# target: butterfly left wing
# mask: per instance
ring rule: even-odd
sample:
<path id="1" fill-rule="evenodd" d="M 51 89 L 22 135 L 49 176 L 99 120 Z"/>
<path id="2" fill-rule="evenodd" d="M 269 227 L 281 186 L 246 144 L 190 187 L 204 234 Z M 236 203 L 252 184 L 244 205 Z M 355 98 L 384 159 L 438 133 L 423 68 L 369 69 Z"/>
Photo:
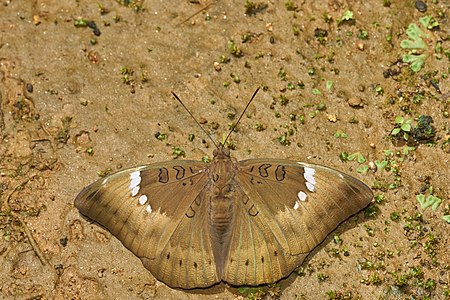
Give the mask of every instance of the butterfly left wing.
<path id="1" fill-rule="evenodd" d="M 362 182 L 350 176 L 327 167 L 285 160 L 273 160 L 254 159 L 239 162 L 236 178 L 236 202 L 238 206 L 237 216 L 232 235 L 228 257 L 226 261 L 224 280 L 233 285 L 256 285 L 274 282 L 288 275 L 303 262 L 308 253 L 324 240 L 326 236 L 342 222 L 368 205 L 373 197 L 372 191 Z"/>
<path id="2" fill-rule="evenodd" d="M 140 258 L 146 268 L 159 280 L 173 287 L 191 288 L 209 286 L 220 281 L 217 275 L 207 223 L 208 218 L 202 218 L 206 213 L 208 195 L 206 187 L 208 182 L 206 170 L 207 164 L 195 161 L 178 161 L 176 162 L 161 163 L 124 170 L 99 180 L 82 190 L 75 200 L 75 205 L 82 214 L 94 220 L 105 227 L 131 251 Z"/>

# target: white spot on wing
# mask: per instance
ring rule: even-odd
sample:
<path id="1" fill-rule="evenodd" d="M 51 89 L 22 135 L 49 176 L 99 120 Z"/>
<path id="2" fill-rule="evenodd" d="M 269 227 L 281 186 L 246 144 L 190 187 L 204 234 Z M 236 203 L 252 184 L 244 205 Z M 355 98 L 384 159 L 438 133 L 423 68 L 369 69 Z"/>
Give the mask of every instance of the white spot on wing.
<path id="1" fill-rule="evenodd" d="M 300 205 L 298 201 L 296 201 L 293 208 L 295 209 L 293 210 L 297 210 L 298 209 Z"/>
<path id="2" fill-rule="evenodd" d="M 139 191 L 140 187 L 139 185 L 141 181 L 140 171 L 135 171 L 131 173 L 130 174 L 130 183 L 129 188 L 131 191 L 131 196 L 136 196 Z"/>
<path id="3" fill-rule="evenodd" d="M 130 177 L 131 179 L 140 177 L 140 171 L 135 171 L 131 173 L 130 172 Z"/>
<path id="4" fill-rule="evenodd" d="M 142 205 L 143 205 L 147 202 L 148 198 L 146 195 L 141 195 L 138 200 L 139 204 Z"/>
<path id="5" fill-rule="evenodd" d="M 147 213 L 151 213 L 152 211 L 152 209 L 150 205 L 148 204 L 146 207 L 146 211 Z"/>
<path id="6" fill-rule="evenodd" d="M 137 195 L 139 191 L 140 187 L 139 186 L 135 186 L 131 191 L 131 196 L 133 197 Z"/>
<path id="7" fill-rule="evenodd" d="M 306 182 L 306 186 L 307 188 L 310 192 L 314 192 L 315 188 L 314 184 L 310 183 L 311 182 Z"/>
<path id="8" fill-rule="evenodd" d="M 316 184 L 315 177 L 314 177 L 316 170 L 312 168 L 306 167 L 304 169 L 304 177 L 307 182 L 309 182 L 314 185 Z"/>
<path id="9" fill-rule="evenodd" d="M 305 192 L 301 191 L 298 193 L 298 196 L 299 200 L 303 202 L 306 201 L 307 197 L 307 194 Z"/>
<path id="10" fill-rule="evenodd" d="M 129 188 L 132 189 L 140 184 L 141 180 L 141 177 L 134 177 L 136 178 L 132 178 L 130 184 Z"/>

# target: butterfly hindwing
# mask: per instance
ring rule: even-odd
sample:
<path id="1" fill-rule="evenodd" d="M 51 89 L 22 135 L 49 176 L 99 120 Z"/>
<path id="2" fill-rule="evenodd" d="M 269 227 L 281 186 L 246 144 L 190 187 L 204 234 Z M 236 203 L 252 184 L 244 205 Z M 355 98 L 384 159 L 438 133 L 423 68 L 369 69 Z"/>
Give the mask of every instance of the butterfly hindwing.
<path id="1" fill-rule="evenodd" d="M 99 180 L 84 189 L 76 198 L 75 205 L 82 214 L 94 220 L 105 227 L 115 236 L 131 251 L 140 258 L 146 268 L 150 270 L 155 277 L 169 285 L 187 288 L 209 286 L 219 281 L 216 272 L 216 266 L 213 257 L 207 224 L 206 212 L 209 194 L 206 188 L 208 181 L 205 164 L 194 161 L 179 161 L 175 162 L 162 163 L 124 170 Z"/>
<path id="2" fill-rule="evenodd" d="M 239 162 L 236 178 L 236 202 L 240 207 L 238 213 L 242 215 L 234 227 L 228 255 L 224 280 L 232 284 L 248 284 L 255 285 L 275 281 L 288 275 L 301 264 L 308 253 L 324 240 L 327 235 L 346 219 L 368 205 L 373 197 L 371 190 L 359 180 L 333 169 L 321 166 L 285 160 L 275 160 L 254 159 Z"/>

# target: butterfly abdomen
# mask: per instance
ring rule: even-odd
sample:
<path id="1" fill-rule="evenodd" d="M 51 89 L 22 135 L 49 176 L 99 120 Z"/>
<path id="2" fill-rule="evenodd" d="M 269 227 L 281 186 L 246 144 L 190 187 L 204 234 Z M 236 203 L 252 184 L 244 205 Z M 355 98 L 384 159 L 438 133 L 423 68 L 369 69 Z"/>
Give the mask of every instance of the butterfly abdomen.
<path id="1" fill-rule="evenodd" d="M 213 246 L 214 256 L 219 276 L 221 276 L 226 255 L 228 251 L 233 221 L 233 199 L 223 196 L 212 196 L 209 204 L 208 217 L 209 231 Z"/>

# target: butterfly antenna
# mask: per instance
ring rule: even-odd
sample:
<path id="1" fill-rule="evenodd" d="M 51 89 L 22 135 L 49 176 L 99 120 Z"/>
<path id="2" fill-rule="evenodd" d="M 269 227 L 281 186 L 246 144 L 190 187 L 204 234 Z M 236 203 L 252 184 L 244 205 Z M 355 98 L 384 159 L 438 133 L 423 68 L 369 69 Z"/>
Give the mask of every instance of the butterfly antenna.
<path id="1" fill-rule="evenodd" d="M 239 117 L 237 121 L 232 127 L 225 139 L 223 141 L 222 145 L 226 145 L 225 144 L 230 136 L 231 134 L 237 126 L 251 103 L 260 89 L 260 87 L 258 87 L 255 91 L 249 102 L 248 102 L 246 106 Z"/>
<path id="2" fill-rule="evenodd" d="M 219 148 L 219 147 L 212 137 L 210 135 L 204 128 L 197 120 L 187 107 L 184 104 L 174 92 L 172 90 L 172 94 L 178 101 L 189 114 L 194 120 L 197 124 L 202 130 L 209 138 L 215 146 L 218 150 Z"/>

